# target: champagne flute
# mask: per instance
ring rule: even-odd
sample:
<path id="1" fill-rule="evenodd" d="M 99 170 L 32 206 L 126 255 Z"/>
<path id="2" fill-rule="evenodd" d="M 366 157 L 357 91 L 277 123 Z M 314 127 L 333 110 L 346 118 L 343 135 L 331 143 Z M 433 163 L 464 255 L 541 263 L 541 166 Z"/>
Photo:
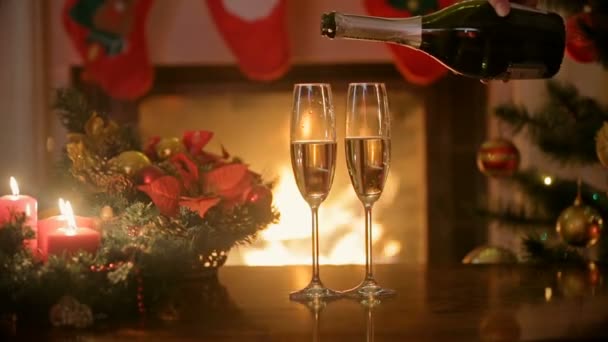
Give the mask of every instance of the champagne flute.
<path id="1" fill-rule="evenodd" d="M 333 182 L 335 168 L 337 147 L 335 121 L 331 88 L 329 84 L 319 83 L 310 83 L 308 84 L 295 84 L 293 95 L 293 110 L 291 118 L 290 143 L 292 169 L 300 192 L 310 207 L 312 215 L 312 279 L 306 287 L 290 294 L 290 299 L 298 301 L 308 301 L 320 298 L 334 298 L 340 296 L 339 292 L 327 288 L 322 284 L 319 274 L 319 248 L 318 225 L 318 208 L 328 195 Z"/>
<path id="2" fill-rule="evenodd" d="M 364 280 L 356 287 L 343 293 L 347 296 L 362 299 L 379 297 L 396 294 L 394 290 L 386 289 L 378 285 L 373 275 L 372 234 L 372 208 L 374 204 L 381 196 L 389 170 L 390 156 L 390 116 L 385 85 L 381 83 L 351 83 L 348 88 L 346 122 L 346 132 L 345 145 L 348 171 L 354 189 L 365 210 L 366 272 Z"/>

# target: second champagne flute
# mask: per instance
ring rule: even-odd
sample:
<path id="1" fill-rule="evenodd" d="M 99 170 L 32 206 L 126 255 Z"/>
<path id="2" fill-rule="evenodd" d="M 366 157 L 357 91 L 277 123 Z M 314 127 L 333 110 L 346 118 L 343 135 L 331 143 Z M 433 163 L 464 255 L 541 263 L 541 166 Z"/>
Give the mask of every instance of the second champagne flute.
<path id="1" fill-rule="evenodd" d="M 312 218 L 312 279 L 306 287 L 290 294 L 290 299 L 298 301 L 308 301 L 321 298 L 334 298 L 339 297 L 340 293 L 327 288 L 322 284 L 319 274 L 319 245 L 318 208 L 328 195 L 334 179 L 336 156 L 336 136 L 335 119 L 330 84 L 310 83 L 312 84 L 294 84 L 293 103 L 293 110 L 291 120 L 290 145 L 292 166 L 296 182 L 301 194 L 311 208 Z"/>
<path id="2" fill-rule="evenodd" d="M 365 210 L 365 231 L 366 271 L 365 278 L 361 284 L 354 288 L 345 292 L 345 296 L 369 300 L 375 297 L 381 297 L 395 294 L 395 290 L 385 289 L 378 285 L 373 275 L 372 232 L 372 207 L 382 194 L 388 173 L 390 161 L 390 116 L 385 85 L 381 83 L 350 83 L 348 90 L 347 101 L 345 146 L 348 172 L 355 191 Z"/>

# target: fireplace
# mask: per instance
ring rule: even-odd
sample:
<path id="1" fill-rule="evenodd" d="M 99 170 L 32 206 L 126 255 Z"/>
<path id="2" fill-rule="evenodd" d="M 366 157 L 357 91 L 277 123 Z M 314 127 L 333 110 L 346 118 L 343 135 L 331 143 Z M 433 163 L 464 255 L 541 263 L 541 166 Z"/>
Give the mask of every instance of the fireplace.
<path id="1" fill-rule="evenodd" d="M 316 65 L 296 66 L 282 79 L 274 82 L 260 83 L 248 81 L 234 67 L 158 67 L 154 90 L 136 103 L 121 103 L 107 99 L 95 90 L 88 89 L 99 106 L 104 106 L 119 120 L 137 121 L 142 139 L 157 135 L 168 137 L 179 136 L 187 129 L 204 129 L 216 132 L 209 148 L 219 151 L 222 145 L 235 156 L 241 157 L 267 179 L 275 179 L 274 203 L 281 213 L 280 222 L 267 228 L 252 245 L 232 249 L 227 264 L 243 265 L 311 264 L 310 210 L 298 192 L 291 169 L 289 153 L 289 126 L 293 84 L 300 82 L 326 82 L 332 85 L 337 122 L 338 142 L 338 162 L 331 193 L 320 209 L 320 263 L 325 264 L 364 264 L 364 215 L 362 206 L 352 189 L 346 168 L 343 149 L 345 104 L 347 83 L 364 80 L 384 82 L 387 86 L 392 118 L 392 152 L 391 167 L 384 193 L 374 208 L 374 254 L 376 263 L 424 263 L 436 261 L 458 261 L 467 250 L 485 240 L 485 230 L 481 223 L 474 220 L 471 212 L 484 188 L 484 181 L 475 170 L 475 152 L 485 133 L 485 89 L 477 82 L 450 77 L 430 87 L 417 87 L 407 84 L 392 65 L 384 64 L 358 64 L 354 65 Z"/>

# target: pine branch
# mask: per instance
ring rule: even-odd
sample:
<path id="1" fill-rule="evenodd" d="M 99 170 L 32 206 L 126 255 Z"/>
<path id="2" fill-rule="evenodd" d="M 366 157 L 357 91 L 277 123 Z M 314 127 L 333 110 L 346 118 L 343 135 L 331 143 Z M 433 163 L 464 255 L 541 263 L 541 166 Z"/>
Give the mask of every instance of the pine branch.
<path id="1" fill-rule="evenodd" d="M 561 263 L 584 264 L 586 260 L 577 250 L 562 244 L 556 246 L 550 247 L 537 235 L 530 235 L 523 239 L 523 247 L 526 255 L 525 257 L 528 261 L 547 264 L 550 263 Z"/>
<path id="2" fill-rule="evenodd" d="M 539 125 L 542 127 L 543 123 L 534 119 L 530 114 L 525 107 L 521 106 L 511 105 L 504 105 L 496 107 L 494 114 L 502 121 L 510 125 L 512 130 L 516 134 L 520 132 L 527 125 L 531 126 L 535 125 Z"/>
<path id="3" fill-rule="evenodd" d="M 31 239 L 35 236 L 33 230 L 29 227 L 25 226 L 26 218 L 25 213 L 11 213 L 10 218 L 0 226 L 0 255 L 8 256 L 9 257 L 13 256 L 23 249 L 23 242 L 27 239 Z"/>
<path id="4" fill-rule="evenodd" d="M 481 217 L 504 226 L 524 229 L 554 226 L 562 211 L 573 204 L 577 193 L 577 181 L 550 177 L 551 181 L 550 185 L 545 184 L 546 176 L 534 170 L 528 170 L 519 172 L 503 181 L 522 191 L 529 202 L 520 206 L 511 203 L 505 204 L 494 204 L 491 209 L 483 208 L 477 210 L 477 214 Z M 606 193 L 587 184 L 581 183 L 581 195 L 583 203 L 596 209 L 604 218 L 608 217 L 608 197 Z"/>
<path id="5" fill-rule="evenodd" d="M 543 107 L 532 115 L 525 108 L 513 105 L 505 105 L 495 108 L 495 115 L 504 122 L 510 125 L 515 132 L 521 131 L 525 125 L 529 137 L 534 144 L 538 145 L 541 150 L 554 159 L 562 163 L 592 164 L 598 162 L 595 143 L 595 136 L 605 120 L 608 120 L 608 111 L 602 107 L 592 98 L 581 96 L 572 84 L 560 84 L 553 80 L 546 83 L 549 98 Z"/>
<path id="6" fill-rule="evenodd" d="M 56 91 L 55 100 L 53 107 L 59 117 L 60 121 L 67 130 L 71 133 L 84 133 L 86 124 L 94 111 L 84 95 L 79 91 L 73 88 L 61 88 Z"/>
<path id="7" fill-rule="evenodd" d="M 477 209 L 476 214 L 481 218 L 498 223 L 503 226 L 516 228 L 531 229 L 542 227 L 549 227 L 555 225 L 555 221 L 549 218 L 536 215 L 532 215 L 527 213 L 521 208 L 518 209 L 510 207 L 502 208 L 496 210 L 484 209 Z"/>
<path id="8" fill-rule="evenodd" d="M 572 205 L 577 193 L 577 181 L 552 177 L 550 185 L 545 184 L 545 180 L 546 176 L 534 170 L 528 170 L 516 173 L 512 178 L 506 180 L 523 191 L 530 201 L 535 204 L 554 222 L 564 209 Z M 581 182 L 581 196 L 584 203 L 598 210 L 603 217 L 608 217 L 608 198 L 605 192 L 595 188 L 586 183 Z"/>

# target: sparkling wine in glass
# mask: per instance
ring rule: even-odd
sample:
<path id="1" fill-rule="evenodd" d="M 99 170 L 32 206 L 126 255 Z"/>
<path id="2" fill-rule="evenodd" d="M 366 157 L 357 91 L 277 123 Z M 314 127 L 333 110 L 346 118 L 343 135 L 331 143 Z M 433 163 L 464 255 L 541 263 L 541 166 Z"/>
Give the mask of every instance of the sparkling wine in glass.
<path id="1" fill-rule="evenodd" d="M 298 301 L 309 301 L 313 300 L 339 297 L 339 292 L 326 288 L 321 282 L 319 272 L 319 262 L 318 209 L 329 193 L 333 182 L 336 160 L 336 151 L 337 150 L 335 120 L 330 84 L 310 83 L 312 84 L 295 84 L 293 96 L 293 110 L 291 118 L 290 141 L 291 163 L 297 185 L 302 196 L 311 208 L 312 218 L 312 279 L 306 287 L 290 294 L 290 299 Z"/>
<path id="2" fill-rule="evenodd" d="M 373 274 L 372 231 L 372 207 L 382 194 L 389 170 L 391 150 L 390 123 L 390 116 L 385 85 L 381 83 L 350 83 L 348 89 L 347 102 L 345 147 L 347 166 L 352 185 L 365 210 L 366 272 L 364 280 L 356 287 L 343 293 L 347 296 L 366 300 L 395 294 L 394 290 L 382 288 L 376 281 Z"/>

